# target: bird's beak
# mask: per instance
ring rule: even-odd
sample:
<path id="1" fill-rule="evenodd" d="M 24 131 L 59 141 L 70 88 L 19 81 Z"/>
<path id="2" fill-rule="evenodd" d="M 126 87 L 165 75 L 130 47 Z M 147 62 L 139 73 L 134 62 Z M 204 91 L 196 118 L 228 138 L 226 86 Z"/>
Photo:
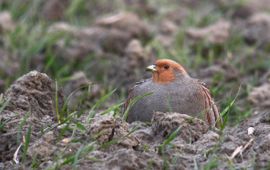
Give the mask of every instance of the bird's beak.
<path id="1" fill-rule="evenodd" d="M 146 71 L 150 71 L 153 72 L 157 71 L 156 66 L 155 65 L 151 65 L 147 67 L 146 70 Z"/>

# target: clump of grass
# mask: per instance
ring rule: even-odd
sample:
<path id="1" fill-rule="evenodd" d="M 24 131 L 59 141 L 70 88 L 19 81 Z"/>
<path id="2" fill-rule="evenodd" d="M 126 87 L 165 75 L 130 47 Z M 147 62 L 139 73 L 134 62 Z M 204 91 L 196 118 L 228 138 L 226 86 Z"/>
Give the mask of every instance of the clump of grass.
<path id="1" fill-rule="evenodd" d="M 9 100 L 4 100 L 3 94 L 0 94 L 0 113 L 1 115 L 4 109 L 5 109 L 9 102 Z M 1 120 L 0 123 L 0 132 L 4 130 L 5 124 L 8 122 L 6 121 Z"/>
<path id="2" fill-rule="evenodd" d="M 158 155 L 159 153 L 162 157 L 163 161 L 163 165 L 162 169 L 167 169 L 165 170 L 169 169 L 170 162 L 169 162 L 168 158 L 165 154 L 165 149 L 166 151 L 167 146 L 169 146 L 174 139 L 178 136 L 181 129 L 181 127 L 178 127 L 175 131 L 170 134 L 163 142 L 163 143 L 159 145 L 158 150 Z"/>
<path id="3" fill-rule="evenodd" d="M 64 163 L 62 164 L 72 163 L 72 167 L 75 168 L 76 168 L 76 166 L 78 163 L 81 157 L 82 157 L 92 151 L 95 150 L 94 144 L 95 142 L 88 144 L 79 148 L 80 149 L 76 152 L 77 153 L 66 160 L 68 161 L 64 161 Z"/>
<path id="4" fill-rule="evenodd" d="M 19 163 L 19 159 L 18 154 L 21 147 L 22 146 L 23 146 L 22 151 L 22 162 L 25 162 L 27 157 L 27 153 L 29 146 L 31 138 L 31 135 L 32 129 L 31 125 L 28 127 L 25 136 L 23 130 L 27 123 L 27 119 L 29 118 L 30 114 L 30 112 L 27 112 L 23 117 L 19 123 L 17 134 L 17 145 L 19 146 L 14 154 L 14 156 L 13 160 L 17 163 Z"/>
<path id="5" fill-rule="evenodd" d="M 105 115 L 106 114 L 113 113 L 113 116 L 117 116 L 120 111 L 122 106 L 122 105 L 125 103 L 122 102 L 114 104 L 109 107 L 104 111 L 99 114 L 101 115 Z"/>
<path id="6" fill-rule="evenodd" d="M 226 106 L 220 114 L 221 116 L 224 120 L 223 124 L 221 125 L 221 129 L 224 129 L 226 124 L 227 124 L 228 116 L 228 112 L 232 107 L 235 103 L 236 99 L 238 95 L 238 93 L 235 98 L 230 102 L 228 103 L 227 108 Z"/>
<path id="7" fill-rule="evenodd" d="M 219 163 L 218 164 L 218 159 L 214 157 L 215 158 L 210 159 L 210 161 L 202 167 L 204 168 L 202 169 L 206 170 L 210 170 L 215 169 L 218 167 Z"/>
<path id="8" fill-rule="evenodd" d="M 78 164 L 81 159 L 82 158 L 88 154 L 96 149 L 95 146 L 95 142 L 92 142 L 87 144 L 83 146 L 82 146 L 77 150 L 75 154 L 63 156 L 64 155 L 60 155 L 60 158 L 57 160 L 55 162 L 51 167 L 47 168 L 47 170 L 53 170 L 60 169 L 62 166 L 67 165 L 71 165 L 73 169 L 76 169 Z"/>
<path id="9" fill-rule="evenodd" d="M 85 12 L 86 1 L 82 0 L 75 0 L 71 1 L 71 2 L 65 13 L 67 17 L 71 18 L 75 16 L 77 15 L 75 14 L 82 13 L 83 10 Z"/>
<path id="10" fill-rule="evenodd" d="M 67 36 L 61 33 L 57 34 L 52 34 L 47 32 L 47 24 L 41 21 L 34 24 L 30 23 L 21 23 L 16 26 L 15 30 L 9 33 L 4 35 L 3 40 L 4 45 L 5 49 L 9 51 L 13 55 L 17 57 L 20 62 L 20 71 L 13 75 L 13 79 L 31 70 L 33 66 L 33 61 L 40 55 L 44 56 L 44 72 L 45 70 L 48 74 L 48 70 L 56 76 L 60 73 L 55 72 L 60 72 L 63 68 L 64 63 L 56 60 L 57 57 L 52 52 L 53 45 L 61 38 L 65 37 Z M 55 71 L 56 69 L 57 67 L 57 71 Z"/>
<path id="11" fill-rule="evenodd" d="M 20 122 L 18 127 L 17 140 L 17 144 L 21 143 L 23 127 L 26 125 L 27 121 L 27 120 L 29 117 L 31 113 L 29 112 L 27 112 L 23 117 Z"/>
<path id="12" fill-rule="evenodd" d="M 163 155 L 166 147 L 167 146 L 178 136 L 181 129 L 181 127 L 178 127 L 175 131 L 170 134 L 167 139 L 166 138 L 160 146 L 159 145 L 158 152 L 159 154 Z"/>
<path id="13" fill-rule="evenodd" d="M 91 121 L 94 117 L 96 114 L 95 109 L 98 109 L 109 97 L 113 95 L 116 90 L 115 88 L 114 90 L 113 90 L 107 94 L 101 97 L 93 106 L 88 113 L 88 117 L 87 118 L 88 122 L 92 122 Z"/>
<path id="14" fill-rule="evenodd" d="M 0 94 L 0 115 L 2 112 L 7 106 L 9 102 L 9 100 L 5 100 L 3 94 Z"/>

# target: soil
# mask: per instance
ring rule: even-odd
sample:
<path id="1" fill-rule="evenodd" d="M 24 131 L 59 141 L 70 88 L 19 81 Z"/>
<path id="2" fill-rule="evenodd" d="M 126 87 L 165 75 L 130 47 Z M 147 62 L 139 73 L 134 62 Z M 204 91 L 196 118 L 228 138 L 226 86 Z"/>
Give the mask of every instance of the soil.
<path id="1" fill-rule="evenodd" d="M 21 22 L 8 11 L 0 13 L 0 46 L 0 94 L 0 126 L 0 169 L 145 169 L 270 169 L 270 99 L 269 64 L 270 20 L 269 7 L 260 4 L 269 0 L 248 1 L 244 4 L 219 0 L 214 3 L 193 1 L 173 2 L 172 6 L 161 8 L 162 4 L 153 3 L 149 0 L 126 0 L 114 1 L 110 4 L 99 1 L 84 2 L 82 6 L 84 16 L 91 21 L 86 24 L 75 24 L 70 19 L 72 2 L 67 0 L 62 3 L 54 0 L 48 0 L 40 6 L 40 14 L 35 17 L 48 23 L 43 36 L 62 35 L 46 47 L 40 48 L 35 54 L 29 53 L 29 70 L 18 75 L 26 66 L 21 61 L 25 52 L 14 51 L 14 47 L 10 45 Z M 184 114 L 155 112 L 151 122 L 126 122 L 122 116 L 121 105 L 130 88 L 138 81 L 151 76 L 145 72 L 145 67 L 153 63 L 158 58 L 171 58 L 185 63 L 189 74 L 204 81 L 211 90 L 221 111 L 229 109 L 223 116 L 226 126 L 219 129 L 208 126 L 203 120 Z M 107 100 L 106 93 L 116 88 L 119 90 Z M 69 65 L 70 70 L 63 74 L 56 74 Z M 55 54 L 54 60 L 48 62 L 47 54 Z M 48 69 L 51 63 L 61 63 L 52 69 Z M 0 4 L 9 4 L 5 0 Z M 213 11 L 218 14 L 212 16 Z"/>

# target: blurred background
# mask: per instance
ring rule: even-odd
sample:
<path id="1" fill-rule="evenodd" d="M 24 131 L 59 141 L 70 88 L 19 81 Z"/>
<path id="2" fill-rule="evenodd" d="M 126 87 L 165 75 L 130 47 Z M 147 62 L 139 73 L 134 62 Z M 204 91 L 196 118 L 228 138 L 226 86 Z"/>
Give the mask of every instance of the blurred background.
<path id="1" fill-rule="evenodd" d="M 84 108 L 90 108 L 95 100 L 113 89 L 117 89 L 117 92 L 109 104 L 123 101 L 126 96 L 128 88 L 132 87 L 136 81 L 151 76 L 144 71 L 146 66 L 153 63 L 157 58 L 170 58 L 180 63 L 188 70 L 189 74 L 206 82 L 222 112 L 227 109 L 228 121 L 232 125 L 236 124 L 252 113 L 252 103 L 260 103 L 262 99 L 261 94 L 249 95 L 252 88 L 266 83 L 269 79 L 270 56 L 269 58 L 270 42 L 270 0 L 237 0 L 233 1 L 219 0 L 212 1 L 208 0 L 173 0 L 169 1 L 163 0 L 73 0 L 1 0 L 0 27 L 0 93 L 3 93 L 15 79 L 32 70 L 36 70 L 48 74 L 52 79 L 56 80 L 66 96 L 77 90 L 73 103 Z"/>

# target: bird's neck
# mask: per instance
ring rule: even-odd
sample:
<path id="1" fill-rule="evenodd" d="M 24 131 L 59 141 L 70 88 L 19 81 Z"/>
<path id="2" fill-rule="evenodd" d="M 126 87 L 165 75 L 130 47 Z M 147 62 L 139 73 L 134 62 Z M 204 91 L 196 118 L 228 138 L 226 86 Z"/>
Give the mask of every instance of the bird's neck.
<path id="1" fill-rule="evenodd" d="M 156 73 L 152 75 L 152 79 L 154 83 L 162 84 L 166 84 L 171 83 L 177 80 L 180 80 L 184 78 L 188 78 L 190 76 L 186 73 L 187 72 L 183 73 L 176 72 L 172 74 L 167 73 L 166 75 L 166 73 L 160 74 Z"/>
<path id="2" fill-rule="evenodd" d="M 171 74 L 165 74 L 167 75 L 163 74 L 156 73 L 152 75 L 153 82 L 155 83 L 162 84 L 166 84 L 174 81 L 175 80 L 175 76 Z"/>
<path id="3" fill-rule="evenodd" d="M 187 72 L 182 73 L 176 72 L 175 75 L 176 79 L 190 78 L 189 74 L 187 74 Z"/>

